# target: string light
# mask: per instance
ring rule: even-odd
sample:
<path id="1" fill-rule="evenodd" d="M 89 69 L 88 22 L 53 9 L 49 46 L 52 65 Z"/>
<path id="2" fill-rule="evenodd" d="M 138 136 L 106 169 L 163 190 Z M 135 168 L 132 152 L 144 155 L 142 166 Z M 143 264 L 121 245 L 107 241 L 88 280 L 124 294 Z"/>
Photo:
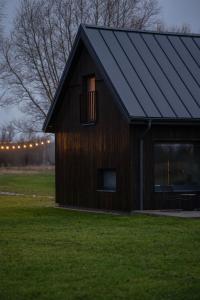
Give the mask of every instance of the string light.
<path id="1" fill-rule="evenodd" d="M 16 143 L 11 143 L 7 144 L 5 142 L 2 146 L 0 143 L 0 150 L 15 150 L 24 149 L 28 149 L 41 146 L 45 146 L 45 144 L 50 144 L 51 142 L 51 140 L 49 139 L 45 140 L 43 140 L 35 142 L 34 141 L 32 142 Z"/>

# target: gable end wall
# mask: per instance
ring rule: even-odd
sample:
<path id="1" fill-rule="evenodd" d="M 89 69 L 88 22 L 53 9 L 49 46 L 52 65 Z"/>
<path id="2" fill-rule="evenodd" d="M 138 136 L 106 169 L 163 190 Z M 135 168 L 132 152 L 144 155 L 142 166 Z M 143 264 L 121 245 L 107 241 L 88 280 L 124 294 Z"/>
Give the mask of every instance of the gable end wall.
<path id="1" fill-rule="evenodd" d="M 130 161 L 130 154 L 129 125 L 110 94 L 98 70 L 87 51 L 83 46 L 78 57 L 72 69 L 71 76 L 67 86 L 65 84 L 65 96 L 57 114 L 56 122 L 56 201 L 61 205 L 90 208 L 127 211 L 131 210 L 131 206 Z M 82 76 L 95 73 L 98 107 L 98 119 L 95 126 L 84 126 L 80 124 L 80 96 L 82 89 Z M 114 168 L 117 172 L 117 192 L 103 192 L 97 191 L 97 170 L 100 168 Z"/>

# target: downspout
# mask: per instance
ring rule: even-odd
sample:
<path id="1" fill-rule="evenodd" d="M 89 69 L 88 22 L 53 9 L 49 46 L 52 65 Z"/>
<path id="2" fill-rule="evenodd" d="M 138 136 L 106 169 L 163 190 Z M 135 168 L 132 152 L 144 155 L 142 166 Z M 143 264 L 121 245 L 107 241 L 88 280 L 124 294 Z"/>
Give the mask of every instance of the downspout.
<path id="1" fill-rule="evenodd" d="M 143 210 L 144 194 L 144 139 L 147 133 L 150 131 L 152 123 L 151 119 L 149 119 L 148 122 L 147 127 L 140 137 L 140 143 L 139 141 L 140 147 L 140 210 Z"/>

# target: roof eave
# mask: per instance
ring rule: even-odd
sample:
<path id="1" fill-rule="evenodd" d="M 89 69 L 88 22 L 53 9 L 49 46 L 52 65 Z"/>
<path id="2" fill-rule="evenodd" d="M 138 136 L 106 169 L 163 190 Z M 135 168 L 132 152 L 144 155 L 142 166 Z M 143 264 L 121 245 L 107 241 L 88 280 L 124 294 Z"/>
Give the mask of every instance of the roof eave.
<path id="1" fill-rule="evenodd" d="M 141 118 L 131 117 L 131 119 L 130 121 L 132 125 L 142 125 L 146 124 L 150 119 L 152 124 L 153 125 L 200 125 L 200 118 L 193 118 L 189 119 L 185 118 Z"/>

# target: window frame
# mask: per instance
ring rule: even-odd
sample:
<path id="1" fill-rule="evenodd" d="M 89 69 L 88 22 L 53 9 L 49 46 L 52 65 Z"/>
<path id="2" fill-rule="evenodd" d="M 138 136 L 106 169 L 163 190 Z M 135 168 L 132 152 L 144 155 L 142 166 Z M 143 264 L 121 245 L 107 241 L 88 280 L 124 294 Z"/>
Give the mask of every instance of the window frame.
<path id="1" fill-rule="evenodd" d="M 155 180 L 155 170 L 156 166 L 155 153 L 155 145 L 158 144 L 180 144 L 184 145 L 184 144 L 198 145 L 200 149 L 200 140 L 196 139 L 165 139 L 159 140 L 155 139 L 152 144 L 153 146 L 152 154 L 153 154 L 153 177 L 153 192 L 158 193 L 185 193 L 200 192 L 200 185 L 195 189 L 196 188 L 191 189 L 196 186 L 192 185 L 190 189 L 187 190 L 183 188 L 182 189 L 180 184 L 179 188 L 175 188 L 174 190 L 173 185 L 166 186 L 168 185 L 163 185 L 160 190 L 156 189 Z"/>

